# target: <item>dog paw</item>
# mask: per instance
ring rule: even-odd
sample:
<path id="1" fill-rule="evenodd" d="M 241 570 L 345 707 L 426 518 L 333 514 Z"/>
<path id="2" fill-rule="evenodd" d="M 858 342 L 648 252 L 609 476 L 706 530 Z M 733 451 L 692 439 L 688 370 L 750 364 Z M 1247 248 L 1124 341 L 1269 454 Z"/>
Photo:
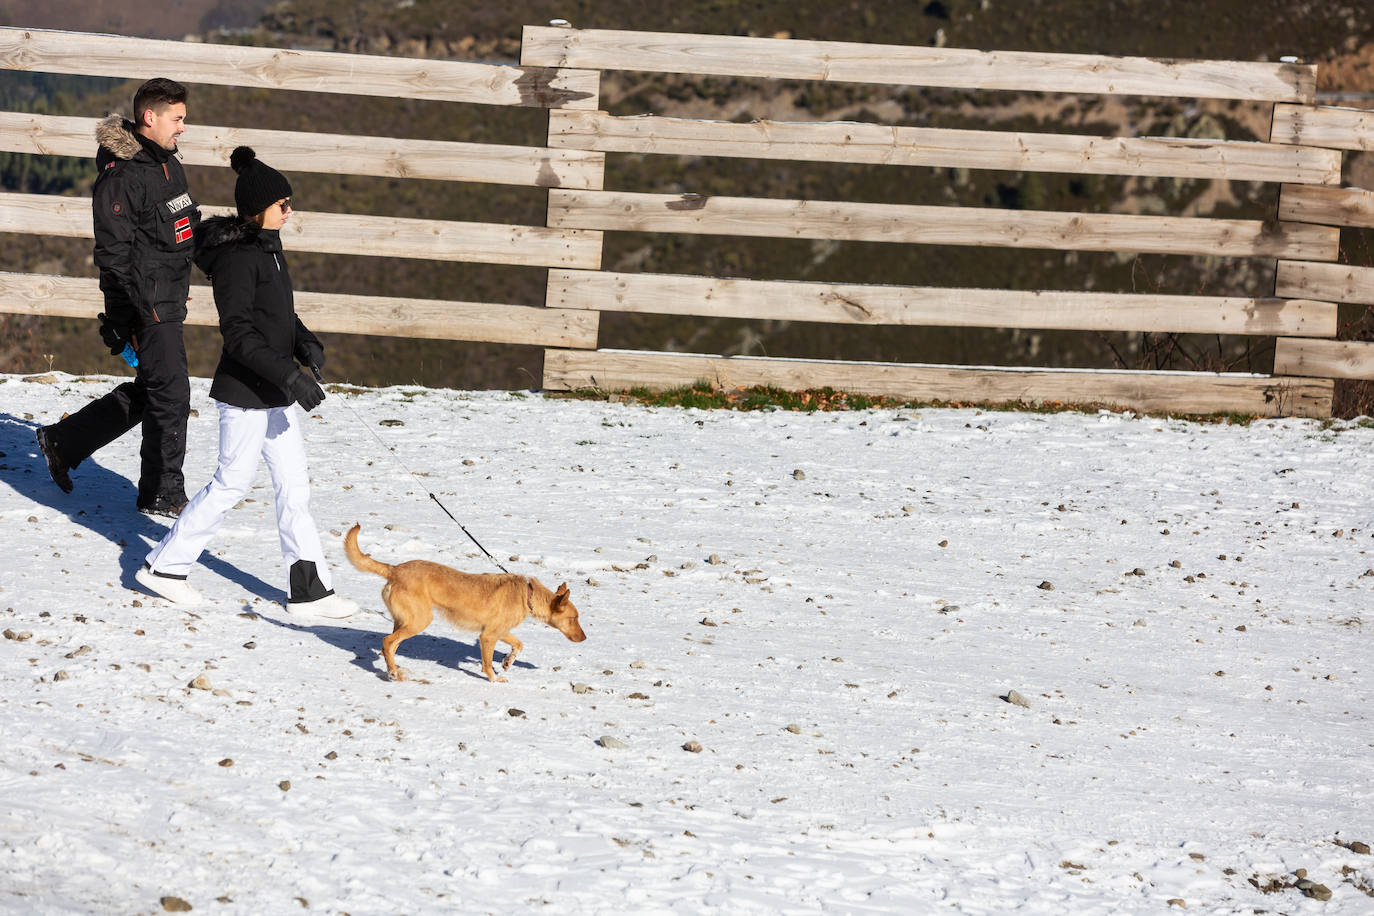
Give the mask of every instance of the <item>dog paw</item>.
<path id="1" fill-rule="evenodd" d="M 405 669 L 397 668 L 389 671 L 390 680 L 399 681 L 403 681 L 408 680 L 408 673 Z"/>

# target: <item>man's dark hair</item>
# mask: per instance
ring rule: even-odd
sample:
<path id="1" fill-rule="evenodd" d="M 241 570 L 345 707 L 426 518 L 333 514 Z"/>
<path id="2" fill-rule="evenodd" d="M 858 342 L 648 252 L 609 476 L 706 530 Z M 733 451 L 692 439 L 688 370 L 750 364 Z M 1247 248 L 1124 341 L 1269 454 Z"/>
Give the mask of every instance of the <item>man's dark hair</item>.
<path id="1" fill-rule="evenodd" d="M 150 108 L 155 109 L 175 104 L 185 104 L 187 100 L 187 88 L 174 80 L 159 77 L 151 79 L 140 86 L 134 95 L 133 106 L 133 119 L 136 124 L 142 125 L 142 113 Z"/>

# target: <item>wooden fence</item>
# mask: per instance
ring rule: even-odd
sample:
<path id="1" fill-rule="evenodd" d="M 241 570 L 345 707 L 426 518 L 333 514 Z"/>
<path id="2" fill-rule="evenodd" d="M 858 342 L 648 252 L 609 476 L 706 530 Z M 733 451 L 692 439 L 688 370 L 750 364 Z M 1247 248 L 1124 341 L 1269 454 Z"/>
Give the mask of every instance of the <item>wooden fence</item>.
<path id="1" fill-rule="evenodd" d="M 502 106 L 596 109 L 600 74 L 589 71 L 212 45 L 0 27 L 0 68 L 141 79 L 164 76 L 190 83 L 379 96 Z M 253 145 L 263 159 L 284 170 L 590 190 L 603 187 L 605 154 L 587 151 L 204 126 L 196 124 L 197 142 L 182 150 L 185 163 L 225 167 L 230 151 L 239 144 Z M 601 262 L 602 235 L 599 231 L 298 211 L 284 230 L 290 250 L 314 252 L 596 270 Z M 598 319 L 596 311 L 545 308 L 541 303 L 481 303 L 319 293 L 297 291 L 297 308 L 318 331 L 564 347 L 596 347 Z M 95 279 L 0 273 L 0 312 L 95 317 L 103 302 Z M 96 119 L 0 112 L 0 152 L 93 157 Z M 86 238 L 93 237 L 89 198 L 0 192 L 0 231 Z M 208 289 L 193 289 L 188 324 L 218 323 Z M 207 216 L 230 211 L 225 207 L 202 207 Z"/>
<path id="2" fill-rule="evenodd" d="M 1329 416 L 1336 378 L 1374 378 L 1374 344 L 1336 340 L 1338 303 L 1374 304 L 1374 269 L 1338 264 L 1340 227 L 1374 227 L 1374 193 L 1341 187 L 1342 150 L 1374 150 L 1374 112 L 1313 107 L 1316 67 L 1293 63 L 1241 63 L 939 49 L 739 37 L 526 27 L 520 67 L 141 40 L 0 28 L 0 67 L 135 78 L 164 75 L 189 82 L 547 108 L 547 146 L 519 147 L 197 126 L 198 144 L 184 153 L 191 164 L 223 164 L 232 146 L 247 142 L 280 169 L 548 187 L 548 220 L 542 228 L 302 212 L 288 225 L 294 250 L 542 266 L 549 269 L 545 303 L 471 303 L 299 293 L 297 303 L 319 330 L 529 344 L 545 347 L 545 388 L 671 387 L 706 380 L 728 386 L 828 387 L 908 398 L 989 402 L 1054 400 L 1186 413 L 1229 411 L 1274 415 Z M 600 72 L 613 70 L 976 89 L 1243 100 L 1274 105 L 1270 142 L 1086 136 L 837 123 L 726 122 L 656 116 L 614 117 L 599 109 Z M 605 232 L 675 233 L 1087 251 L 1146 252 L 1272 260 L 1278 281 L 1272 298 L 923 287 L 739 279 L 600 270 Z M 1234 334 L 1277 337 L 1274 374 L 979 368 L 597 350 L 598 317 L 603 311 L 863 324 Z M 667 194 L 656 188 L 604 191 L 605 157 L 622 153 L 1268 182 L 1282 186 L 1275 220 L 1249 220 Z M 0 312 L 93 316 L 101 300 L 94 280 L 0 273 Z M 0 112 L 0 151 L 91 156 L 94 120 Z M 0 193 L 0 231 L 89 237 L 89 199 Z M 189 321 L 214 323 L 208 296 L 200 295 Z"/>

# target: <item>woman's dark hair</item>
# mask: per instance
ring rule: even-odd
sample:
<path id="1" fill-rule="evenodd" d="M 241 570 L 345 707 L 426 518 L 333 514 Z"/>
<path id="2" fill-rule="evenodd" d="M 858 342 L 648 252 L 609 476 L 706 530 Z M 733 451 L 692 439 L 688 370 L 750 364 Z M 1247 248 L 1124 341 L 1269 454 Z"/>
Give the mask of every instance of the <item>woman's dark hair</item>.
<path id="1" fill-rule="evenodd" d="M 133 119 L 136 124 L 142 124 L 142 113 L 149 109 L 157 109 L 175 104 L 185 104 L 187 100 L 187 90 L 185 86 L 170 79 L 158 77 L 149 80 L 141 85 L 134 95 L 133 104 Z"/>

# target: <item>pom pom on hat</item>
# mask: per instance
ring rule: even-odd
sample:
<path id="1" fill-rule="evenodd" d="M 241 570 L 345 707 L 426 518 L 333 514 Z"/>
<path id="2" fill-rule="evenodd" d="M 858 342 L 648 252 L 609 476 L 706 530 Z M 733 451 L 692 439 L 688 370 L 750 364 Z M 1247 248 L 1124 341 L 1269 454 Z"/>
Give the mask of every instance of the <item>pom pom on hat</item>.
<path id="1" fill-rule="evenodd" d="M 238 175 L 235 187 L 235 203 L 240 217 L 249 218 L 262 212 L 279 200 L 292 196 L 291 186 L 282 174 L 259 160 L 251 147 L 241 146 L 234 149 L 230 157 L 230 165 Z"/>
<path id="2" fill-rule="evenodd" d="M 249 163 L 256 160 L 256 153 L 251 147 L 245 146 L 239 146 L 232 151 L 230 158 L 230 166 L 236 174 L 241 174 L 245 166 Z"/>

